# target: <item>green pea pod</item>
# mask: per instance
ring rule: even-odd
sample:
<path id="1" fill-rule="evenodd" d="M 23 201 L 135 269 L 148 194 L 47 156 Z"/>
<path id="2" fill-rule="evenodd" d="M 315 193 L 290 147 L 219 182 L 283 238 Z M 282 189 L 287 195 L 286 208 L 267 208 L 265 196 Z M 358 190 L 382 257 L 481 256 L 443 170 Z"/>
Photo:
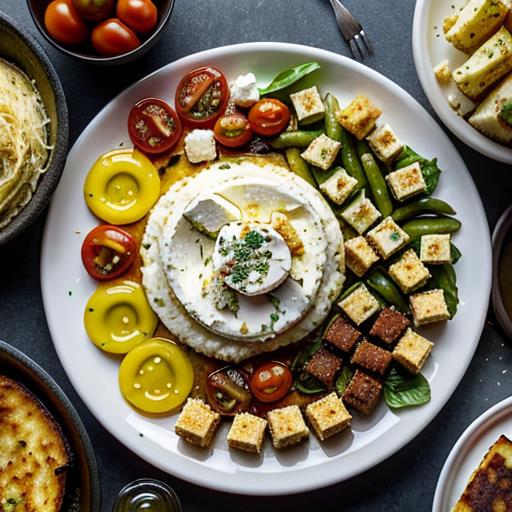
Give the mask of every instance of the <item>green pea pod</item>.
<path id="1" fill-rule="evenodd" d="M 338 122 L 336 118 L 336 113 L 339 107 L 338 102 L 335 96 L 329 93 L 328 93 L 326 97 L 324 102 L 325 112 L 325 128 L 327 136 L 336 141 L 342 143 L 342 127 Z"/>
<path id="2" fill-rule="evenodd" d="M 324 132 L 320 130 L 313 130 L 309 131 L 287 131 L 282 133 L 276 138 L 271 141 L 270 142 L 271 147 L 275 149 L 283 149 L 293 147 L 306 147 L 310 145 L 312 141 L 321 135 Z"/>
<path id="3" fill-rule="evenodd" d="M 424 235 L 433 234 L 438 234 L 453 233 L 459 230 L 462 224 L 458 220 L 448 217 L 438 216 L 440 217 L 422 218 L 414 219 L 407 222 L 401 228 L 409 235 L 412 240 L 416 239 Z"/>
<path id="4" fill-rule="evenodd" d="M 447 203 L 439 199 L 430 197 L 423 197 L 395 210 L 392 214 L 393 219 L 397 222 L 402 222 L 414 217 L 424 214 L 431 213 L 441 215 L 455 215 L 456 213 L 454 209 Z"/>
<path id="5" fill-rule="evenodd" d="M 358 233 L 345 221 L 337 215 L 341 230 L 345 241 L 354 238 L 358 236 Z"/>
<path id="6" fill-rule="evenodd" d="M 287 69 L 278 74 L 267 87 L 259 89 L 261 97 L 262 96 L 279 91 L 287 88 L 296 83 L 307 75 L 321 68 L 317 62 L 308 62 L 292 68 Z"/>
<path id="7" fill-rule="evenodd" d="M 340 125 L 341 131 L 341 138 L 342 148 L 341 150 L 343 166 L 349 175 L 357 179 L 358 183 L 358 188 L 367 188 L 367 179 L 358 157 L 352 136 Z"/>
<path id="8" fill-rule="evenodd" d="M 366 280 L 367 285 L 377 292 L 387 303 L 396 307 L 400 312 L 407 313 L 409 310 L 408 305 L 398 288 L 396 286 L 382 271 L 375 269 L 368 276 Z"/>
<path id="9" fill-rule="evenodd" d="M 298 175 L 309 183 L 315 188 L 317 184 L 308 164 L 304 160 L 301 156 L 301 151 L 297 148 L 288 148 L 286 151 L 286 157 L 291 171 Z"/>

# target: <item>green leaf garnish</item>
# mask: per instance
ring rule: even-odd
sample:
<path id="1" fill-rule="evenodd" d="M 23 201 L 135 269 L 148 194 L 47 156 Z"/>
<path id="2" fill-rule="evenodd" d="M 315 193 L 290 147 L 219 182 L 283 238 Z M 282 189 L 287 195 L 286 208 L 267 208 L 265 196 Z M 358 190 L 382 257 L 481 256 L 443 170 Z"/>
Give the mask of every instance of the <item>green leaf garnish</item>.
<path id="1" fill-rule="evenodd" d="M 260 95 L 264 96 L 284 89 L 295 83 L 309 74 L 319 69 L 320 65 L 315 62 L 310 62 L 286 70 L 278 74 L 266 88 L 260 89 Z"/>
<path id="2" fill-rule="evenodd" d="M 511 126 L 512 126 L 512 99 L 510 99 L 504 103 L 499 114 L 499 117 L 504 121 Z"/>
<path id="3" fill-rule="evenodd" d="M 420 165 L 421 169 L 426 185 L 426 194 L 431 195 L 437 187 L 441 172 L 441 170 L 437 164 L 437 157 L 432 160 L 428 160 L 418 154 L 408 146 L 405 146 L 400 156 L 396 162 L 395 167 L 396 170 L 403 168 L 418 162 Z"/>
<path id="4" fill-rule="evenodd" d="M 386 402 L 390 408 L 397 409 L 406 407 L 422 405 L 430 401 L 431 396 L 429 383 L 425 377 L 420 374 L 414 375 L 402 373 L 393 368 L 390 373 L 384 384 L 384 395 Z"/>
<path id="5" fill-rule="evenodd" d="M 347 366 L 345 366 L 335 382 L 335 388 L 340 397 L 344 392 L 352 378 L 354 372 Z"/>

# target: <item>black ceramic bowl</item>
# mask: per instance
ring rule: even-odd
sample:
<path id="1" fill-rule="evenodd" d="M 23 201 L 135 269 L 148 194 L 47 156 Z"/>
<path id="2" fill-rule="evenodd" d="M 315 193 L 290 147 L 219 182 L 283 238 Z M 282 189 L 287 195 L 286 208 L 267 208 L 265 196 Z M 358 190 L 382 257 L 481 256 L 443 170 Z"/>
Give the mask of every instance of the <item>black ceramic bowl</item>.
<path id="1" fill-rule="evenodd" d="M 50 121 L 50 142 L 53 146 L 47 171 L 40 179 L 36 190 L 30 201 L 23 209 L 7 226 L 0 230 L 0 246 L 12 239 L 32 223 L 44 209 L 57 186 L 64 167 L 68 144 L 68 115 L 65 96 L 57 74 L 45 52 L 36 39 L 29 34 L 26 28 L 20 26 L 6 15 L 0 12 L 0 57 L 15 65 L 34 80 L 44 102 Z"/>
<path id="2" fill-rule="evenodd" d="M 66 491 L 62 512 L 77 510 L 81 512 L 100 512 L 100 486 L 96 463 L 91 443 L 83 425 L 75 409 L 62 390 L 48 374 L 32 360 L 16 349 L 4 342 L 0 341 L 0 373 L 24 385 L 37 398 L 42 402 L 60 426 L 64 435 L 70 446 L 72 457 L 72 464 L 67 474 Z"/>
<path id="3" fill-rule="evenodd" d="M 134 61 L 142 56 L 146 53 L 153 47 L 163 34 L 165 28 L 170 18 L 174 4 L 174 0 L 153 0 L 158 9 L 158 22 L 156 27 L 152 33 L 145 38 L 141 37 L 141 45 L 132 51 L 115 57 L 104 57 L 97 54 L 91 45 L 78 48 L 73 48 L 62 45 L 53 39 L 47 31 L 44 24 L 44 15 L 48 2 L 37 0 L 27 0 L 28 8 L 37 27 L 46 39 L 54 46 L 65 53 L 80 60 L 100 65 L 110 65 L 123 64 Z"/>

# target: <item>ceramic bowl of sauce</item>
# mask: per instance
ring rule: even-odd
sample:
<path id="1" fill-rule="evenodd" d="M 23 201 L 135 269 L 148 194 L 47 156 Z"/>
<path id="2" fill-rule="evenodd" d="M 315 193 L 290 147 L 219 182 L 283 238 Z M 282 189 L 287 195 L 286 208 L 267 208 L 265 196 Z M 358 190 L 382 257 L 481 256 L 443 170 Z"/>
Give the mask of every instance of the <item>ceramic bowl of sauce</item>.
<path id="1" fill-rule="evenodd" d="M 179 499 L 173 489 L 166 484 L 157 480 L 149 479 L 139 479 L 127 485 L 122 489 L 117 497 L 113 506 L 112 512 L 182 512 L 182 508 Z"/>

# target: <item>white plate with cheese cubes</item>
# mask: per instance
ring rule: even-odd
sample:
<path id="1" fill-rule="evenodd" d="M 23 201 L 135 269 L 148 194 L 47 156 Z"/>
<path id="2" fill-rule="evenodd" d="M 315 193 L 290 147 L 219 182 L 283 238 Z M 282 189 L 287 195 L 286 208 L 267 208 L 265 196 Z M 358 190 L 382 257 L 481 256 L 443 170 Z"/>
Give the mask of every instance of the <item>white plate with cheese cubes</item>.
<path id="1" fill-rule="evenodd" d="M 281 43 L 250 43 L 215 49 L 196 54 L 167 65 L 129 88 L 109 103 L 86 128 L 69 153 L 65 173 L 52 202 L 45 229 L 41 263 L 42 291 L 48 324 L 57 353 L 75 389 L 94 415 L 113 436 L 146 461 L 175 476 L 200 485 L 228 492 L 258 495 L 273 495 L 307 491 L 348 479 L 374 466 L 406 445 L 428 425 L 448 400 L 464 375 L 479 341 L 487 310 L 491 279 L 491 252 L 487 221 L 477 190 L 463 161 L 448 138 L 426 111 L 406 92 L 380 74 L 352 60 L 320 49 Z M 228 449 L 226 440 L 229 424 L 224 422 L 208 450 L 191 446 L 173 432 L 178 415 L 153 417 L 138 413 L 123 399 L 118 384 L 119 358 L 106 356 L 90 342 L 83 326 L 84 308 L 96 285 L 86 274 L 79 257 L 83 238 L 98 222 L 88 209 L 83 198 L 83 180 L 97 157 L 115 145 L 130 145 L 125 115 L 139 98 L 150 96 L 173 102 L 172 94 L 180 78 L 191 69 L 209 65 L 222 70 L 230 80 L 243 73 L 254 72 L 261 87 L 283 69 L 312 61 L 321 65 L 316 84 L 321 91 L 335 93 L 343 107 L 359 94 L 372 98 L 383 111 L 381 122 L 390 124 L 399 138 L 428 158 L 437 157 L 443 172 L 436 196 L 451 203 L 464 227 L 453 239 L 463 255 L 457 266 L 460 305 L 456 317 L 446 324 L 419 330 L 436 345 L 423 370 L 431 389 L 431 401 L 420 407 L 392 411 L 382 401 L 369 417 L 354 415 L 350 431 L 322 443 L 312 435 L 307 443 L 284 450 L 275 450 L 267 438 L 262 458 Z"/>
<path id="2" fill-rule="evenodd" d="M 512 147 L 496 142 L 478 131 L 463 117 L 458 113 L 468 115 L 474 108 L 474 103 L 461 92 L 453 80 L 448 79 L 446 84 L 436 78 L 434 68 L 444 61 L 448 61 L 448 65 L 451 73 L 468 60 L 468 55 L 457 49 L 444 38 L 443 23 L 446 18 L 458 14 L 462 8 L 468 4 L 468 0 L 417 0 L 414 18 L 413 31 L 413 51 L 416 68 L 422 86 L 433 108 L 452 133 L 465 143 L 477 151 L 497 161 L 512 164 Z M 482 4 L 484 0 L 471 0 Z M 512 72 L 510 70 L 506 76 L 510 77 Z M 483 38 L 481 44 L 485 42 L 488 38 Z"/>

